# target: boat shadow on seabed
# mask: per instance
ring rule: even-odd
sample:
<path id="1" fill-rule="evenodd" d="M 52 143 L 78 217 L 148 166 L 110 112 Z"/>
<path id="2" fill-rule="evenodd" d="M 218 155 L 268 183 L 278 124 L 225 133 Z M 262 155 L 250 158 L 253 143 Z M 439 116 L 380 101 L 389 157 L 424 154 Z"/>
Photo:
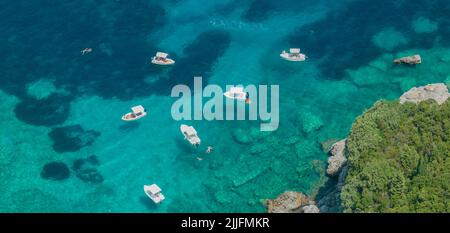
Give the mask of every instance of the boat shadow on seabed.
<path id="1" fill-rule="evenodd" d="M 141 204 L 145 206 L 148 210 L 157 210 L 159 205 L 154 203 L 153 201 L 146 196 L 142 196 L 138 198 L 140 199 L 139 200 Z"/>
<path id="2" fill-rule="evenodd" d="M 123 131 L 130 131 L 135 129 L 139 127 L 140 125 L 140 123 L 136 121 L 132 122 L 128 122 L 123 124 L 119 126 L 119 129 Z"/>

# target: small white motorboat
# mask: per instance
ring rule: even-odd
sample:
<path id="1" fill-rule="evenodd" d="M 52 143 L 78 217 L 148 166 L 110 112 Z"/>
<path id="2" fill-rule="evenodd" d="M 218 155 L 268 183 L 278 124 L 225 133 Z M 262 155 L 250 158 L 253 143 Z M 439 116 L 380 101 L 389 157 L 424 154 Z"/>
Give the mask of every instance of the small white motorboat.
<path id="1" fill-rule="evenodd" d="M 122 120 L 127 121 L 132 121 L 137 120 L 147 115 L 147 114 L 143 106 L 142 105 L 138 105 L 131 108 L 132 110 L 132 112 L 130 112 L 122 116 Z"/>
<path id="2" fill-rule="evenodd" d="M 171 65 L 175 63 L 176 62 L 172 59 L 168 58 L 168 53 L 158 52 L 157 51 L 156 56 L 152 57 L 152 59 L 151 63 L 159 65 Z"/>
<path id="3" fill-rule="evenodd" d="M 191 126 L 189 126 L 182 124 L 180 128 L 181 131 L 185 137 L 185 139 L 189 141 L 193 146 L 199 146 L 201 141 L 197 134 L 196 130 Z"/>
<path id="4" fill-rule="evenodd" d="M 144 190 L 146 194 L 154 203 L 158 204 L 165 200 L 165 196 L 161 193 L 161 188 L 155 184 L 151 184 L 153 185 L 144 185 Z"/>
<path id="5" fill-rule="evenodd" d="M 306 56 L 305 54 L 300 53 L 300 49 L 298 48 L 291 48 L 289 52 L 289 53 L 283 50 L 281 54 L 280 53 L 280 57 L 286 60 L 291 61 L 299 62 L 300 61 L 305 61 L 307 57 Z"/>
<path id="6" fill-rule="evenodd" d="M 230 90 L 224 93 L 224 96 L 231 99 L 243 100 L 247 100 L 247 94 L 244 92 L 242 87 L 231 87 Z"/>

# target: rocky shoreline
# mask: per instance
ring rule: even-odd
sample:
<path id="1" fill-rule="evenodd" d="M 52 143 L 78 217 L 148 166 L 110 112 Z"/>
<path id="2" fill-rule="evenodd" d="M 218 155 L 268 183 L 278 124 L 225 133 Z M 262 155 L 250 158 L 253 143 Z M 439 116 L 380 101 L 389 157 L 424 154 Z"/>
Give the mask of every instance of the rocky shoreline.
<path id="1" fill-rule="evenodd" d="M 403 104 L 406 102 L 417 103 L 431 99 L 435 100 L 440 106 L 443 103 L 450 97 L 450 93 L 448 91 L 446 84 L 442 83 L 439 83 L 435 84 L 430 84 L 425 86 L 419 87 L 414 87 L 405 93 L 400 97 L 400 103 Z"/>
<path id="2" fill-rule="evenodd" d="M 347 159 L 345 155 L 346 151 L 346 147 L 347 139 L 343 139 L 333 145 L 330 154 L 328 161 L 327 175 L 331 178 L 338 179 L 329 187 L 324 187 L 324 190 L 328 188 L 328 192 L 321 196 L 317 198 L 317 205 L 321 212 L 340 212 L 340 196 L 341 190 L 344 184 L 346 175 L 348 170 Z"/>
<path id="3" fill-rule="evenodd" d="M 330 151 L 330 155 L 328 162 L 327 175 L 331 178 L 337 178 L 337 182 L 329 187 L 327 187 L 328 190 L 325 195 L 315 201 L 310 197 L 308 197 L 302 193 L 291 191 L 286 191 L 275 199 L 271 200 L 269 199 L 264 201 L 268 213 L 309 213 L 332 212 L 339 212 L 340 192 L 344 183 L 347 170 L 347 160 L 345 153 L 346 143 L 347 139 L 344 139 L 333 144 Z"/>
<path id="4" fill-rule="evenodd" d="M 270 213 L 319 213 L 319 208 L 315 204 L 313 200 L 302 193 L 293 191 L 286 191 L 275 199 L 273 200 L 265 200 L 265 204 L 267 207 L 267 212 Z"/>
<path id="5" fill-rule="evenodd" d="M 329 151 L 330 156 L 328 162 L 326 173 L 330 179 L 328 183 L 321 187 L 318 195 L 314 199 L 299 192 L 287 191 L 273 200 L 265 200 L 265 204 L 269 213 L 316 213 L 341 212 L 340 199 L 341 190 L 345 183 L 345 179 L 349 168 L 347 161 L 346 152 L 347 139 L 343 139 L 333 144 Z M 420 102 L 432 99 L 440 105 L 446 101 L 450 96 L 447 85 L 439 83 L 418 87 L 413 87 L 399 98 L 400 105 L 408 102 L 416 104 Z"/>

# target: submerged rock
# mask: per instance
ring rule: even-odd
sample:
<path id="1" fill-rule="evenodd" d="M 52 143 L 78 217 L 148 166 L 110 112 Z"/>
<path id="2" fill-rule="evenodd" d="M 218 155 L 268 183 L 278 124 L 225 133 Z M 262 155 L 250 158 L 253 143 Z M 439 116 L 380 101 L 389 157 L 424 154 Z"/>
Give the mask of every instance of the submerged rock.
<path id="1" fill-rule="evenodd" d="M 337 139 L 331 138 L 333 139 L 329 139 L 320 143 L 322 148 L 322 151 L 325 153 L 329 153 L 332 148 L 336 142 L 340 141 Z"/>
<path id="2" fill-rule="evenodd" d="M 263 144 L 256 144 L 252 146 L 251 145 L 250 152 L 252 155 L 259 154 L 268 150 L 269 148 L 268 149 L 267 145 Z"/>
<path id="3" fill-rule="evenodd" d="M 408 40 L 403 33 L 399 31 L 395 28 L 393 27 L 389 27 L 373 36 L 372 41 L 376 46 L 380 48 L 388 51 L 392 51 L 397 48 L 405 45 L 409 42 Z"/>
<path id="4" fill-rule="evenodd" d="M 28 95 L 38 100 L 45 99 L 57 90 L 52 81 L 47 79 L 41 79 L 37 81 L 29 84 L 27 84 L 26 89 Z"/>
<path id="5" fill-rule="evenodd" d="M 214 196 L 217 201 L 222 204 L 227 204 L 231 203 L 230 196 L 224 191 L 217 191 L 219 192 L 215 192 Z"/>
<path id="6" fill-rule="evenodd" d="M 302 125 L 302 129 L 304 133 L 308 134 L 314 131 L 316 131 L 320 129 L 323 125 L 324 124 L 321 118 L 317 115 L 311 112 L 306 111 L 302 111 L 300 114 L 301 121 Z"/>
<path id="7" fill-rule="evenodd" d="M 241 186 L 255 179 L 266 172 L 268 169 L 264 167 L 257 167 L 259 168 L 252 169 L 249 171 L 242 172 L 241 175 L 240 175 L 234 179 L 233 180 L 233 184 L 236 188 L 237 187 Z"/>
<path id="8" fill-rule="evenodd" d="M 92 155 L 87 158 L 75 160 L 72 166 L 77 178 L 78 178 L 85 182 L 90 183 L 99 183 L 103 182 L 104 178 L 103 177 L 99 172 L 96 167 L 99 165 L 99 161 L 95 155 Z"/>
<path id="9" fill-rule="evenodd" d="M 401 57 L 403 58 L 396 59 L 395 58 L 394 63 L 399 64 L 407 64 L 412 65 L 421 64 L 421 56 L 419 55 L 412 55 L 414 56 Z"/>
<path id="10" fill-rule="evenodd" d="M 415 32 L 418 33 L 432 33 L 438 30 L 438 23 L 426 18 L 422 17 L 419 18 L 412 22 L 412 26 Z"/>
<path id="11" fill-rule="evenodd" d="M 53 149 L 58 153 L 67 152 L 72 152 L 80 150 L 83 147 L 91 145 L 95 141 L 98 136 L 100 136 L 100 132 L 95 131 L 91 130 L 85 130 L 79 125 L 74 125 L 70 126 L 53 128 L 51 132 L 47 135 L 54 141 L 53 145 Z"/>
<path id="12" fill-rule="evenodd" d="M 425 100 L 432 99 L 436 101 L 439 105 L 445 102 L 450 96 L 450 94 L 447 87 L 444 83 L 438 83 L 436 84 L 430 84 L 425 86 L 419 87 L 414 87 L 400 97 L 400 104 L 402 104 L 406 102 L 418 103 Z"/>
<path id="13" fill-rule="evenodd" d="M 305 210 L 301 207 L 312 205 L 314 204 L 312 200 L 310 200 L 307 196 L 302 193 L 293 191 L 286 191 L 275 199 L 273 200 L 265 200 L 266 205 L 268 213 L 301 213 Z M 310 210 L 310 206 L 306 209 Z"/>
<path id="14" fill-rule="evenodd" d="M 51 126 L 60 124 L 66 121 L 69 115 L 70 109 L 70 99 L 65 96 L 57 94 L 52 94 L 43 99 L 26 98 L 17 104 L 14 110 L 17 118 L 25 123 L 37 126 Z"/>
<path id="15" fill-rule="evenodd" d="M 347 159 L 344 154 L 345 153 L 346 139 L 345 139 L 336 143 L 332 146 L 331 151 L 330 150 L 331 155 L 328 160 L 327 174 L 330 176 L 334 176 L 340 172 L 342 168 L 346 163 Z"/>
<path id="16" fill-rule="evenodd" d="M 61 162 L 51 162 L 49 163 L 45 164 L 40 175 L 43 179 L 56 180 L 62 180 L 67 179 L 70 175 L 70 171 L 68 167 L 65 163 Z"/>
<path id="17" fill-rule="evenodd" d="M 292 145 L 298 142 L 299 141 L 300 141 L 299 137 L 295 136 L 291 136 L 284 141 L 283 142 L 284 145 Z"/>
<path id="18" fill-rule="evenodd" d="M 87 158 L 81 159 L 79 159 L 75 160 L 73 164 L 72 169 L 76 171 L 80 170 L 86 167 L 86 165 L 89 166 L 98 166 L 99 164 L 99 162 L 96 156 L 94 155 L 92 155 Z"/>
<path id="19" fill-rule="evenodd" d="M 102 175 L 99 173 L 97 169 L 96 169 L 90 168 L 92 169 L 85 169 L 81 170 L 76 173 L 77 178 L 87 183 L 102 183 L 104 179 Z"/>
<path id="20" fill-rule="evenodd" d="M 238 128 L 232 131 L 232 137 L 234 141 L 240 144 L 251 144 L 256 142 L 269 136 L 273 132 L 263 132 L 258 128 L 254 127 L 249 129 Z"/>
<path id="21" fill-rule="evenodd" d="M 245 134 L 243 134 L 243 130 L 242 129 L 238 129 L 232 132 L 232 136 L 235 142 L 239 143 L 240 144 L 247 144 L 252 143 L 252 139 L 249 135 Z"/>

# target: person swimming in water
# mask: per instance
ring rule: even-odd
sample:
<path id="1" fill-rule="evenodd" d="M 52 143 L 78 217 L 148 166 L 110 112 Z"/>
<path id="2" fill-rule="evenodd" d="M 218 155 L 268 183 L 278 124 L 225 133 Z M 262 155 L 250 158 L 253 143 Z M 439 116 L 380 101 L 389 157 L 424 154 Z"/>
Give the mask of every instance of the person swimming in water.
<path id="1" fill-rule="evenodd" d="M 88 53 L 92 52 L 92 48 L 86 48 L 81 51 L 82 55 L 86 55 L 84 54 Z"/>
<path id="2" fill-rule="evenodd" d="M 246 97 L 245 102 L 246 104 L 250 104 L 251 102 L 249 96 L 250 98 L 249 92 L 246 92 Z"/>
<path id="3" fill-rule="evenodd" d="M 212 146 L 208 146 L 206 152 L 204 153 L 209 154 L 212 152 L 213 148 Z"/>

